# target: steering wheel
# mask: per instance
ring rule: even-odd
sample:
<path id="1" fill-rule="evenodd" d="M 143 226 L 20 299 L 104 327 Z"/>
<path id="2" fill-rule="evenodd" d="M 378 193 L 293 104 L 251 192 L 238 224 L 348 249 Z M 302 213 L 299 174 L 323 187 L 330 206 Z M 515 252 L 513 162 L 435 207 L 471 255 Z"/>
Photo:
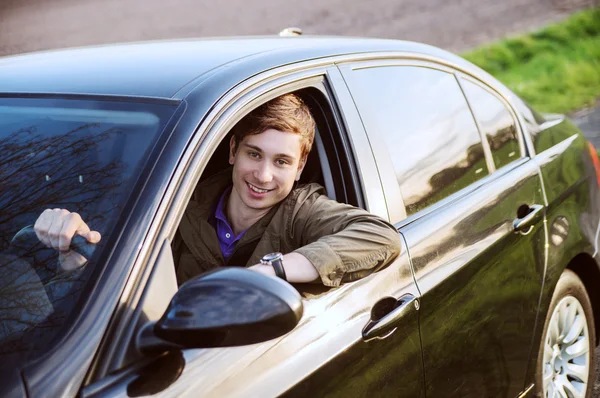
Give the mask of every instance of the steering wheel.
<path id="1" fill-rule="evenodd" d="M 36 234 L 32 225 L 29 225 L 17 232 L 11 241 L 10 246 L 18 251 L 27 253 L 32 251 L 37 245 L 41 244 Z M 92 258 L 96 245 L 88 242 L 85 238 L 79 235 L 75 235 L 72 239 L 69 249 L 72 250 L 81 255 L 88 260 Z"/>

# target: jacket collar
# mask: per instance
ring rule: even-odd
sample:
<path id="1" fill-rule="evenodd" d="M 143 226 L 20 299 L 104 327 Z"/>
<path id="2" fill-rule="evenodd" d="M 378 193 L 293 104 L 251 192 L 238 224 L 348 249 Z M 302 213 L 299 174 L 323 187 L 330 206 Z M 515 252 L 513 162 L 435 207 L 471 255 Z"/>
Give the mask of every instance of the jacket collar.
<path id="1" fill-rule="evenodd" d="M 213 258 L 221 265 L 225 264 L 218 242 L 216 231 L 211 222 L 214 218 L 217 205 L 222 194 L 232 182 L 232 168 L 230 167 L 201 182 L 196 189 L 184 215 L 179 229 L 183 240 L 197 260 L 202 260 L 202 251 L 207 250 L 211 253 Z M 231 258 L 233 257 L 237 248 L 261 238 L 280 206 L 281 202 L 270 209 L 268 213 L 246 230 L 245 234 L 237 243 Z"/>

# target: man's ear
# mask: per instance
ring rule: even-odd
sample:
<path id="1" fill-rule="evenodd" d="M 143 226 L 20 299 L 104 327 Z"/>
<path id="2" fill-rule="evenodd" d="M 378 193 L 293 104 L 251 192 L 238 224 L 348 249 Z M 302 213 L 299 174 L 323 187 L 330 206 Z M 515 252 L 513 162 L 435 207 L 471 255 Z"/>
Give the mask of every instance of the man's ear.
<path id="1" fill-rule="evenodd" d="M 229 164 L 232 165 L 234 164 L 236 151 L 237 150 L 234 136 L 232 136 L 230 140 L 229 160 Z"/>
<path id="2" fill-rule="evenodd" d="M 306 164 L 307 159 L 307 155 L 304 155 L 300 161 L 299 164 L 296 176 L 295 181 L 298 181 L 300 178 L 302 172 Z"/>

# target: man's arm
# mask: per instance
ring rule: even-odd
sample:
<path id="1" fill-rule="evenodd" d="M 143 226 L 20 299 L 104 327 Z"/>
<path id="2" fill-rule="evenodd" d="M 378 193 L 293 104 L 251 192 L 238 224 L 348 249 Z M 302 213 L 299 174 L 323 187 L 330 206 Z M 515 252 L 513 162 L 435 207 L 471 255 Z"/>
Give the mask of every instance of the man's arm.
<path id="1" fill-rule="evenodd" d="M 338 286 L 341 282 L 359 279 L 385 266 L 400 254 L 401 246 L 400 237 L 395 227 L 381 218 L 361 209 L 335 201 L 313 190 L 306 189 L 300 192 L 292 217 L 291 230 L 285 232 L 298 243 L 294 253 L 299 254 L 308 259 L 318 273 L 323 283 L 328 286 Z"/>
<path id="2" fill-rule="evenodd" d="M 286 275 L 287 281 L 294 283 L 302 283 L 313 282 L 319 278 L 319 274 L 317 270 L 309 260 L 300 253 L 293 252 L 283 256 L 283 265 Z M 270 265 L 257 264 L 248 268 L 251 270 L 256 271 L 271 276 L 275 276 L 274 268 Z"/>

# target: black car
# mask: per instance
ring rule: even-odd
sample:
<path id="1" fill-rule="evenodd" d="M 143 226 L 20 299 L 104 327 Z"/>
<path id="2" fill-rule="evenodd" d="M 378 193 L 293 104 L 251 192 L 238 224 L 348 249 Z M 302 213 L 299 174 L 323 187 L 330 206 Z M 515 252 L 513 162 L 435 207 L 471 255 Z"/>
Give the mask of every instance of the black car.
<path id="1" fill-rule="evenodd" d="M 188 396 L 227 397 L 310 396 L 519 397 L 532 395 L 582 397 L 591 395 L 600 308 L 600 277 L 598 243 L 600 212 L 600 163 L 594 149 L 563 115 L 540 115 L 491 76 L 457 56 L 427 45 L 392 40 L 304 37 L 271 37 L 157 42 L 56 51 L 0 58 L 0 396 Z M 170 243 L 198 182 L 227 166 L 227 147 L 231 127 L 256 106 L 287 92 L 295 92 L 309 105 L 317 123 L 317 137 L 302 179 L 323 184 L 331 198 L 364 208 L 396 225 L 403 245 L 401 255 L 384 270 L 337 288 L 290 284 L 237 267 L 220 269 L 198 277 L 178 289 Z M 89 260 L 83 268 L 59 272 L 56 252 L 37 243 L 29 227 L 45 208 L 65 208 L 77 213 L 104 236 L 97 246 L 73 243 Z"/>

